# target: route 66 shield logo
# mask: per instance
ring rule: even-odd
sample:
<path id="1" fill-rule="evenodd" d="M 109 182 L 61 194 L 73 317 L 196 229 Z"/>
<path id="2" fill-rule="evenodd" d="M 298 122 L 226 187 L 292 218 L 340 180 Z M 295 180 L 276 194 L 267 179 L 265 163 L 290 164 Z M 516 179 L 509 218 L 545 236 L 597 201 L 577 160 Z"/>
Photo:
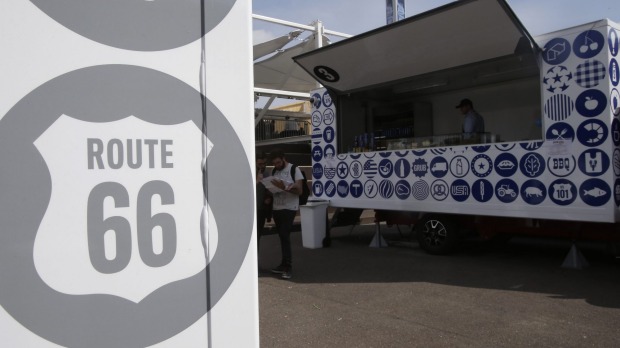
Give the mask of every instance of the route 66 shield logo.
<path id="1" fill-rule="evenodd" d="M 242 144 L 224 115 L 196 90 L 173 77 L 147 68 L 121 65 L 105 65 L 77 70 L 60 76 L 40 86 L 17 103 L 0 121 L 0 180 L 3 192 L 0 196 L 0 221 L 3 227 L 0 238 L 0 305 L 20 324 L 47 340 L 65 346 L 111 347 L 148 346 L 161 342 L 182 332 L 203 316 L 223 297 L 242 265 L 251 239 L 253 222 L 253 202 L 245 198 L 253 189 L 252 175 Z"/>

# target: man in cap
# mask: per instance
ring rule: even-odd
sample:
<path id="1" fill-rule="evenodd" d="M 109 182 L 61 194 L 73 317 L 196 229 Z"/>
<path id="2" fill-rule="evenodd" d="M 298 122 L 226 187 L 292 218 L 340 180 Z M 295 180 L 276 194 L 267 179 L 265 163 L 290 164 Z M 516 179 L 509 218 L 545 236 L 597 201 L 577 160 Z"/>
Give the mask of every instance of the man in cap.
<path id="1" fill-rule="evenodd" d="M 456 107 L 461 113 L 464 117 L 462 126 L 462 130 L 464 139 L 469 139 L 476 134 L 480 134 L 485 132 L 484 118 L 480 114 L 476 112 L 470 99 L 463 99 Z"/>

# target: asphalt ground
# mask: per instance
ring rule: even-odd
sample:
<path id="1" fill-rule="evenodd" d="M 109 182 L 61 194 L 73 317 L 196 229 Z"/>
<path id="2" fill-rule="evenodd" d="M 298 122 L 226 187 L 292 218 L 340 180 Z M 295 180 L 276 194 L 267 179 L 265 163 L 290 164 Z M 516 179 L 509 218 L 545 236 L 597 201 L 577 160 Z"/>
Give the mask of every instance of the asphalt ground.
<path id="1" fill-rule="evenodd" d="M 606 252 L 603 246 L 593 244 L 579 245 L 590 266 L 581 270 L 562 268 L 562 263 L 570 248 L 571 242 L 516 238 L 504 244 L 473 242 L 465 244 L 454 254 L 447 256 L 431 256 L 420 249 L 406 226 L 401 227 L 402 237 L 395 227 L 381 226 L 382 235 L 390 244 L 385 248 L 369 248 L 376 227 L 372 223 L 355 227 L 345 226 L 332 229 L 332 243 L 330 248 L 312 249 L 303 248 L 299 231 L 292 234 L 293 254 L 293 279 L 283 280 L 268 271 L 280 262 L 279 238 L 274 234 L 261 237 L 259 256 L 259 299 L 261 347 L 561 347 L 620 347 L 620 261 Z"/>

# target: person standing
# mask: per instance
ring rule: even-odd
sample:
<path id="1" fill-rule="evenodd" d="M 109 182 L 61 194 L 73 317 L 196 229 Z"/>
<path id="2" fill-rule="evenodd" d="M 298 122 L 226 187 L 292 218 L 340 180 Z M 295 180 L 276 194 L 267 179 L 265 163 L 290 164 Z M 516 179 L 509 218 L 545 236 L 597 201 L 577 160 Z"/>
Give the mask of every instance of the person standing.
<path id="1" fill-rule="evenodd" d="M 262 181 L 265 176 L 266 162 L 265 155 L 261 152 L 256 151 L 256 212 L 257 234 L 257 250 L 259 246 L 260 239 L 264 232 L 265 221 L 271 218 L 272 195 L 265 187 L 261 181 Z"/>
<path id="2" fill-rule="evenodd" d="M 471 139 L 474 135 L 484 133 L 485 131 L 485 126 L 483 117 L 479 113 L 475 111 L 472 101 L 469 99 L 463 99 L 456 107 L 461 113 L 464 117 L 462 125 L 463 139 Z"/>
<path id="3" fill-rule="evenodd" d="M 273 218 L 280 241 L 282 257 L 280 265 L 270 271 L 273 273 L 280 274 L 283 279 L 290 279 L 292 276 L 292 255 L 290 235 L 295 216 L 299 207 L 299 197 L 302 193 L 302 174 L 299 168 L 295 165 L 295 173 L 291 173 L 294 164 L 287 162 L 283 151 L 279 149 L 274 149 L 270 155 L 272 165 L 274 166 L 272 184 L 282 191 L 273 193 Z"/>

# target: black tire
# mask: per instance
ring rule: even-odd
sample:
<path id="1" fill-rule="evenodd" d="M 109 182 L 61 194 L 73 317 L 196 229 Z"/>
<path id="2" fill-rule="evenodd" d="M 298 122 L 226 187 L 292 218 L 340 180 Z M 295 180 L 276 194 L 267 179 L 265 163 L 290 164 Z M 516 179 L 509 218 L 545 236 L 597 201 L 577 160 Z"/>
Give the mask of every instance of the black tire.
<path id="1" fill-rule="evenodd" d="M 418 241 L 421 248 L 430 254 L 437 255 L 444 255 L 453 252 L 458 242 L 458 237 L 456 225 L 451 217 L 445 215 L 427 214 L 417 223 L 415 228 Z"/>

